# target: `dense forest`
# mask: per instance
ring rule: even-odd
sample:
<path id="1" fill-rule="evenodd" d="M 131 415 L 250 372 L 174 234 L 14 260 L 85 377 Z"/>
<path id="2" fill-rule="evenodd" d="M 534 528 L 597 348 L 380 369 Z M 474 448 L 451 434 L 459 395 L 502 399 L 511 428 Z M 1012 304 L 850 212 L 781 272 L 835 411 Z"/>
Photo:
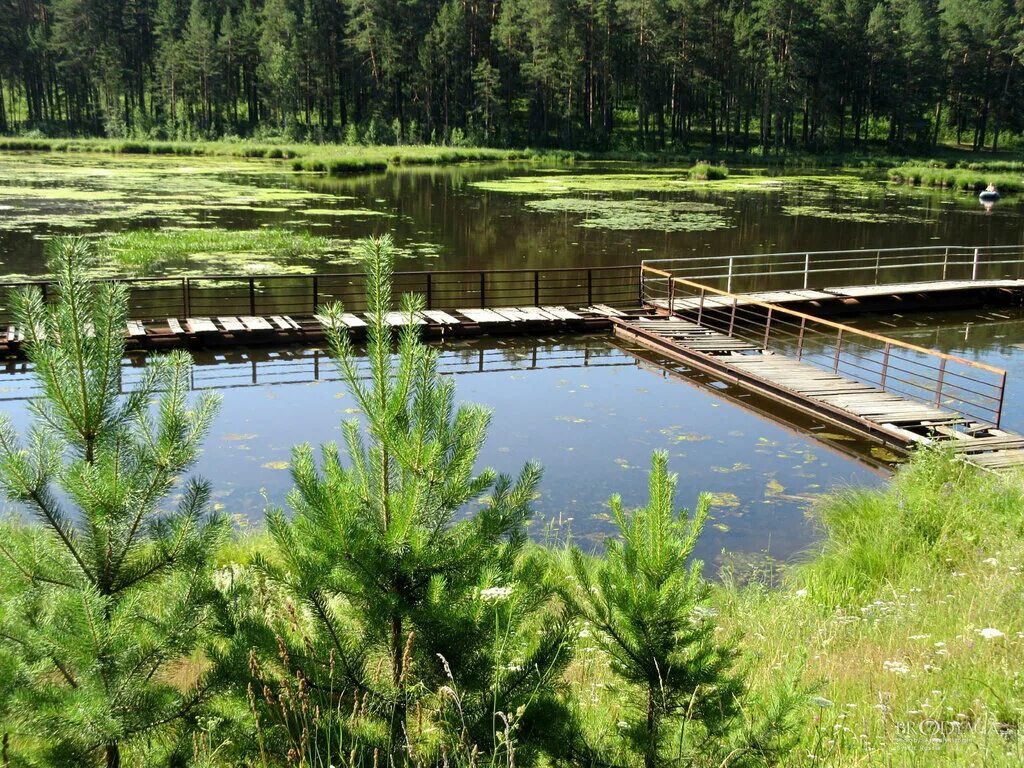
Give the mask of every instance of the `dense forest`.
<path id="1" fill-rule="evenodd" d="M 525 144 L 590 149 L 684 147 L 693 141 L 723 148 L 764 151 L 842 149 L 871 139 L 899 147 L 929 147 L 944 138 L 996 150 L 1024 127 L 1024 1 L 1015 0 L 428 0 L 0 0 L 0 131 L 182 139 L 228 136 L 382 143 L 419 142 L 508 146 Z"/>

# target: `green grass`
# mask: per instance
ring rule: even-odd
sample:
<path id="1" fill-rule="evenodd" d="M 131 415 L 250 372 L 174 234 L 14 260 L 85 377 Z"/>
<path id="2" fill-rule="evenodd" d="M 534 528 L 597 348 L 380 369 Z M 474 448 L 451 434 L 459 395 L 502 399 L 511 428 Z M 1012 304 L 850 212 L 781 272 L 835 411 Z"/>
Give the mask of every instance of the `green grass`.
<path id="1" fill-rule="evenodd" d="M 743 583 L 726 573 L 713 598 L 723 634 L 739 633 L 754 698 L 770 702 L 795 669 L 815 694 L 797 718 L 798 745 L 787 766 L 1018 766 L 1024 759 L 1024 609 L 1024 481 L 984 474 L 943 453 L 923 453 L 903 468 L 886 486 L 876 490 L 846 489 L 825 498 L 813 511 L 824 538 L 800 563 Z M 627 702 L 627 692 L 614 681 L 605 658 L 584 639 L 580 655 L 570 671 L 570 681 L 582 702 L 582 722 L 591 735 L 625 754 L 625 735 L 616 729 Z"/>
<path id="2" fill-rule="evenodd" d="M 336 175 L 385 170 L 394 165 L 434 165 L 470 162 L 499 162 L 548 158 L 571 159 L 571 153 L 545 152 L 528 149 L 463 148 L 425 145 L 387 146 L 364 146 L 297 144 L 269 144 L 245 141 L 206 141 L 184 142 L 119 140 L 115 139 L 49 139 L 5 137 L 0 139 L 0 150 L 67 152 L 93 152 L 118 154 L 226 157 L 292 160 L 291 169 L 298 171 L 323 172 Z"/>
<path id="3" fill-rule="evenodd" d="M 981 191 L 989 184 L 995 184 L 1003 194 L 1011 194 L 1024 190 L 1024 174 L 1000 172 L 983 168 L 955 168 L 935 167 L 928 165 L 902 165 L 889 169 L 889 179 L 895 182 L 916 185 L 951 188 L 963 191 Z"/>
<path id="4" fill-rule="evenodd" d="M 703 161 L 699 161 L 693 167 L 689 169 L 689 178 L 699 181 L 706 181 L 723 180 L 728 177 L 728 168 L 723 165 L 714 165 L 709 162 Z"/>
<path id="5" fill-rule="evenodd" d="M 1024 565 L 1024 487 L 1019 479 L 997 478 L 975 470 L 949 456 L 935 453 L 919 456 L 881 490 L 840 490 L 815 511 L 826 536 L 807 561 L 784 575 L 782 588 L 723 588 L 720 593 L 723 624 L 743 629 L 756 686 L 772 687 L 777 667 L 790 663 L 797 649 L 806 649 L 806 681 L 821 680 L 822 707 L 805 723 L 799 760 L 819 765 L 1018 765 L 1024 751 L 1020 729 L 1024 715 L 1022 572 Z M 986 638 L 984 629 L 997 630 L 1003 635 Z"/>
<path id="6" fill-rule="evenodd" d="M 280 272 L 312 270 L 293 263 L 297 259 L 314 259 L 332 254 L 347 253 L 351 248 L 349 241 L 340 241 L 304 232 L 277 228 L 263 228 L 251 230 L 230 230 L 215 228 L 138 230 L 115 233 L 100 240 L 99 245 L 100 266 L 114 266 L 117 271 L 143 275 L 170 271 L 171 267 L 198 267 L 202 270 L 233 274 L 271 271 Z"/>

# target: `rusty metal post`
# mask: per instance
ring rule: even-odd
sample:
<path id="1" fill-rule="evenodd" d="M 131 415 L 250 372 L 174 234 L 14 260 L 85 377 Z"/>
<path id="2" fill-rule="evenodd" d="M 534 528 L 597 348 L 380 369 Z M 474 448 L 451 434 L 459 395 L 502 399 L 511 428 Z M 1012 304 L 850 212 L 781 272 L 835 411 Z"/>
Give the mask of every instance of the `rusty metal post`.
<path id="1" fill-rule="evenodd" d="M 255 282 L 253 277 L 249 277 L 248 283 L 249 285 L 249 295 L 250 315 L 255 317 L 256 313 Z"/>
<path id="2" fill-rule="evenodd" d="M 481 270 L 479 277 L 479 284 L 480 306 L 482 308 L 484 308 L 486 303 L 485 294 L 485 281 L 486 277 L 485 273 Z"/>
<path id="3" fill-rule="evenodd" d="M 801 320 L 797 348 L 797 359 L 798 361 L 802 359 L 802 355 L 804 335 L 806 324 L 806 318 L 802 316 Z"/>
<path id="4" fill-rule="evenodd" d="M 733 336 L 733 333 L 737 308 L 737 297 L 733 297 L 732 309 L 731 314 L 729 327 L 728 336 Z"/>
<path id="5" fill-rule="evenodd" d="M 843 336 L 843 330 L 841 327 L 837 333 L 834 359 L 833 372 L 837 374 L 838 370 Z"/>
<path id="6" fill-rule="evenodd" d="M 1001 377 L 1001 381 L 999 389 L 999 397 L 995 420 L 995 427 L 1000 427 L 1002 413 L 1003 409 L 1006 383 L 1007 373 L 1004 369 Z"/>
<path id="7" fill-rule="evenodd" d="M 699 326 L 702 322 L 702 320 L 706 291 L 702 286 L 699 296 L 699 301 L 697 319 L 697 323 Z"/>
<path id="8" fill-rule="evenodd" d="M 880 388 L 885 391 L 891 348 L 891 343 L 887 342 L 884 349 L 883 361 L 880 382 Z"/>
<path id="9" fill-rule="evenodd" d="M 427 272 L 426 277 L 426 308 L 431 311 L 432 307 L 432 272 Z"/>
<path id="10" fill-rule="evenodd" d="M 674 278 L 669 277 L 668 280 L 669 284 L 668 291 L 668 312 L 670 317 L 674 316 L 675 312 L 675 302 L 674 295 L 675 283 Z"/>
<path id="11" fill-rule="evenodd" d="M 767 314 L 765 331 L 763 343 L 763 348 L 766 349 L 768 348 L 770 333 L 770 329 L 772 318 L 773 308 L 769 307 Z"/>
<path id="12" fill-rule="evenodd" d="M 940 404 L 942 399 L 942 390 L 944 379 L 947 360 L 943 356 L 940 361 L 938 377 L 936 385 L 934 404 L 937 408 Z"/>
<path id="13" fill-rule="evenodd" d="M 312 279 L 312 309 L 314 316 L 318 310 L 319 286 L 319 280 L 317 275 L 314 275 Z"/>

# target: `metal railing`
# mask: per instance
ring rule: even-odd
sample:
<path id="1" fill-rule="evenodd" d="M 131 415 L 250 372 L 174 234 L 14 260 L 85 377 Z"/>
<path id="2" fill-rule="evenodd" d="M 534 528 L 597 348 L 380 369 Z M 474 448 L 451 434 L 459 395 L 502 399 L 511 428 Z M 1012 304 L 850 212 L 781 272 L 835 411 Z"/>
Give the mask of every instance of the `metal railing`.
<path id="1" fill-rule="evenodd" d="M 925 247 L 793 252 L 726 256 L 644 260 L 641 265 L 731 292 L 747 292 L 777 290 L 818 290 L 843 286 L 875 285 L 952 280 L 1024 279 L 1024 246 L 929 246 Z M 664 278 L 648 273 L 642 276 L 642 293 L 646 296 L 649 289 L 647 279 L 664 284 Z"/>
<path id="2" fill-rule="evenodd" d="M 348 312 L 365 310 L 365 286 L 363 273 L 327 273 L 307 275 L 217 275 L 175 278 L 165 277 L 113 279 L 129 288 L 129 317 L 140 320 L 217 315 L 313 315 L 327 303 L 342 302 Z M 627 266 L 397 272 L 393 276 L 395 298 L 408 291 L 423 294 L 428 309 L 446 309 L 545 305 L 556 304 L 634 306 L 639 303 L 639 276 L 636 264 Z M 0 323 L 10 323 L 9 290 L 22 285 L 38 285 L 45 294 L 52 292 L 52 281 L 0 283 Z"/>
<path id="3" fill-rule="evenodd" d="M 763 349 L 786 355 L 819 368 L 912 400 L 953 411 L 963 416 L 998 426 L 1002 416 L 1007 371 L 986 364 L 918 346 L 790 309 L 722 290 L 645 265 L 641 269 L 646 276 L 662 279 L 665 290 L 662 303 L 675 316 L 691 320 L 704 327 L 754 344 Z"/>

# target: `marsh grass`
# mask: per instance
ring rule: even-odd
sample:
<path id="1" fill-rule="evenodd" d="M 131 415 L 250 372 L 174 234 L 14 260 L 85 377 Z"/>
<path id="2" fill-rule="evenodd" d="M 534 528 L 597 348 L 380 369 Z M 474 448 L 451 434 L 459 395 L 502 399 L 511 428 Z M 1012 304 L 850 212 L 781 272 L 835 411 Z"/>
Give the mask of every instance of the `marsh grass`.
<path id="1" fill-rule="evenodd" d="M 721 164 L 717 165 L 704 161 L 698 161 L 688 172 L 689 178 L 698 181 L 706 181 L 723 180 L 727 178 L 729 173 L 727 167 Z"/>
<path id="2" fill-rule="evenodd" d="M 985 167 L 971 168 L 954 168 L 934 167 L 927 165 L 901 165 L 889 170 L 889 179 L 898 183 L 956 189 L 962 191 L 981 191 L 989 184 L 995 184 L 1003 194 L 1012 194 L 1024 190 L 1024 176 L 1020 173 L 1011 173 L 989 170 Z"/>
<path id="3" fill-rule="evenodd" d="M 100 153 L 143 155 L 201 156 L 292 160 L 291 168 L 296 171 L 324 172 L 334 175 L 341 175 L 384 170 L 393 165 L 432 165 L 471 162 L 497 162 L 546 158 L 570 159 L 572 154 L 521 149 L 466 148 L 428 145 L 378 146 L 297 144 L 266 144 L 254 142 L 206 141 L 182 142 L 118 140 L 114 139 L 45 139 L 0 137 L 0 150 Z"/>
<path id="4" fill-rule="evenodd" d="M 230 230 L 217 228 L 138 230 L 115 233 L 100 240 L 100 256 L 109 260 L 126 272 L 138 274 L 150 274 L 169 267 L 185 265 L 195 258 L 207 264 L 213 259 L 222 258 L 221 271 L 236 270 L 250 264 L 277 263 L 283 271 L 287 267 L 286 262 L 299 258 L 312 259 L 348 250 L 350 243 L 299 231 L 277 228 L 263 228 L 251 230 Z"/>

